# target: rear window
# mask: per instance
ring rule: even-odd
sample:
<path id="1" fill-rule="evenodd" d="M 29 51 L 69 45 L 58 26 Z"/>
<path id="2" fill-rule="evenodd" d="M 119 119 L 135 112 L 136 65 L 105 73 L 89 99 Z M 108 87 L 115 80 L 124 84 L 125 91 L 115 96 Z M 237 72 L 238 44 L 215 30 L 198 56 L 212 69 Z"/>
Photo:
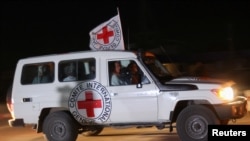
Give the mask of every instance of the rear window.
<path id="1" fill-rule="evenodd" d="M 43 62 L 45 63 L 28 64 L 24 65 L 22 71 L 21 80 L 21 84 L 25 85 L 28 84 L 38 84 L 49 83 L 53 82 L 54 78 L 54 63 L 52 62 Z"/>

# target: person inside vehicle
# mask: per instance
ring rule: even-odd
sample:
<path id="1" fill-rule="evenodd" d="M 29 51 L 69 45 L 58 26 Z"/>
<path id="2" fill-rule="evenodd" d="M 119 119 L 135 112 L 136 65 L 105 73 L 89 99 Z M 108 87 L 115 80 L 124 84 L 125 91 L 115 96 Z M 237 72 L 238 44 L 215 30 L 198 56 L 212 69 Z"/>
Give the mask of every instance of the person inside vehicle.
<path id="1" fill-rule="evenodd" d="M 126 82 L 121 79 L 121 73 L 120 75 L 121 71 L 121 65 L 120 61 L 113 61 L 115 62 L 111 62 L 111 72 L 112 70 L 111 75 L 111 85 L 113 86 L 122 85 L 126 85 Z"/>
<path id="2" fill-rule="evenodd" d="M 64 68 L 64 72 L 66 76 L 63 80 L 65 82 L 71 81 L 75 81 L 76 80 L 75 73 L 75 67 L 73 63 L 70 64 Z"/>
<path id="3" fill-rule="evenodd" d="M 91 79 L 95 78 L 96 73 L 95 69 L 95 65 L 91 64 L 90 67 L 90 72 L 87 76 L 87 79 Z"/>
<path id="4" fill-rule="evenodd" d="M 129 84 L 140 84 L 138 83 L 144 84 L 148 84 L 150 83 L 148 78 L 144 75 L 136 63 L 137 62 L 132 61 L 128 66 L 129 73 L 130 75 Z"/>
<path id="5" fill-rule="evenodd" d="M 33 84 L 40 83 L 47 83 L 52 81 L 52 79 L 50 75 L 49 66 L 44 65 L 40 65 L 39 67 L 38 65 L 38 70 L 36 78 L 35 76 L 32 82 Z"/>
<path id="6" fill-rule="evenodd" d="M 128 69 L 130 74 L 130 78 L 129 82 L 130 80 L 130 84 L 138 84 L 139 83 L 140 75 L 139 73 L 137 64 L 135 62 L 131 62 L 128 66 Z"/>

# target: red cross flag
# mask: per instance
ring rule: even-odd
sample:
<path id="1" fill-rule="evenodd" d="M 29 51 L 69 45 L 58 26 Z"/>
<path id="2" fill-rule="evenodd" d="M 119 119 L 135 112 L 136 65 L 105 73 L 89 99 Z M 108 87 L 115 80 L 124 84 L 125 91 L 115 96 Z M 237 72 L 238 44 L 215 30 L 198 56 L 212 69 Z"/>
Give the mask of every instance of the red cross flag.
<path id="1" fill-rule="evenodd" d="M 120 18 L 119 14 L 118 14 L 109 20 L 99 25 L 91 31 L 90 30 L 89 36 L 90 34 L 90 48 L 93 50 L 125 50 L 122 30 Z"/>

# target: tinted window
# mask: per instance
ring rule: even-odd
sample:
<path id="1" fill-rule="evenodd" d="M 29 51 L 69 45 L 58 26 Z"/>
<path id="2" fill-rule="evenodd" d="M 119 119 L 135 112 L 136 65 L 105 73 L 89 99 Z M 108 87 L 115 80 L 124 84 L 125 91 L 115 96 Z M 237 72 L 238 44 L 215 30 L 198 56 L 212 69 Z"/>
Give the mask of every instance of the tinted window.
<path id="1" fill-rule="evenodd" d="M 64 82 L 81 81 L 85 80 L 94 79 L 96 74 L 95 75 L 96 69 L 95 71 L 96 67 L 95 59 L 93 58 L 89 58 L 85 59 L 73 60 L 69 60 L 61 61 L 59 64 L 59 81 Z"/>
<path id="2" fill-rule="evenodd" d="M 118 60 L 114 61 L 109 61 L 109 81 L 111 86 L 122 85 L 134 85 L 140 83 L 144 84 L 148 84 L 149 82 L 148 78 L 145 76 L 137 64 L 134 60 Z"/>
<path id="3" fill-rule="evenodd" d="M 49 83 L 53 82 L 54 78 L 54 63 L 50 62 L 44 62 L 46 63 L 32 64 L 28 64 L 24 65 L 22 72 L 21 80 L 21 84 L 36 84 Z"/>

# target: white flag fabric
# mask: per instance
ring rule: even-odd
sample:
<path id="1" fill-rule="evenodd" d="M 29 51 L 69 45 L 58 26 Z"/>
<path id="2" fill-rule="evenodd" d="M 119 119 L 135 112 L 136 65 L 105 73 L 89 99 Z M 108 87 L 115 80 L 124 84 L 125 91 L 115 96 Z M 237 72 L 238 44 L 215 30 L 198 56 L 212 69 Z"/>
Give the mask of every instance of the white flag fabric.
<path id="1" fill-rule="evenodd" d="M 97 26 L 97 27 L 90 31 L 89 36 L 90 34 L 90 48 L 93 50 L 125 50 L 123 36 L 120 18 L 119 14 L 118 14 L 109 20 Z"/>

